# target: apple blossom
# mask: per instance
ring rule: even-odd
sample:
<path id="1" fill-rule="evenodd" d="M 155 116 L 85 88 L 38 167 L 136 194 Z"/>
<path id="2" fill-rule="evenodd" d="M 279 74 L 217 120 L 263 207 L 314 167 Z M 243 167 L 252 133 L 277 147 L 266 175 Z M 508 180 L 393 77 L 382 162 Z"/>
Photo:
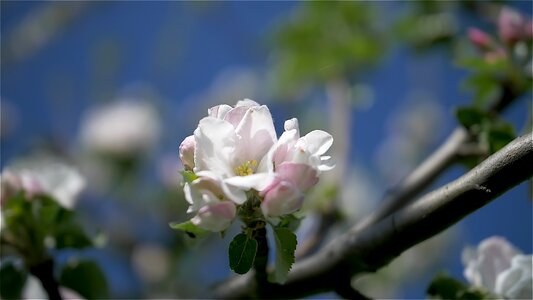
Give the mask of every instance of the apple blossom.
<path id="1" fill-rule="evenodd" d="M 465 266 L 464 275 L 469 282 L 475 286 L 487 289 L 489 291 L 506 298 L 524 298 L 531 299 L 532 292 L 531 255 L 527 256 L 522 255 L 519 250 L 513 246 L 503 238 L 499 237 L 491 237 L 482 241 L 479 245 L 477 249 L 468 248 L 463 251 L 463 263 Z"/>
<path id="2" fill-rule="evenodd" d="M 510 299 L 533 299 L 533 277 L 532 275 L 533 255 L 524 256 L 519 254 L 514 256 L 511 261 L 511 266 L 507 269 L 499 274 L 496 280 L 495 293 Z"/>
<path id="3" fill-rule="evenodd" d="M 97 107 L 89 111 L 84 117 L 81 127 L 80 138 L 82 145 L 91 150 L 107 154 L 131 156 L 147 150 L 151 149 L 156 142 L 160 133 L 160 125 L 157 114 L 153 106 L 146 102 L 138 101 L 131 101 L 128 99 L 122 99 L 111 103 Z"/>
<path id="4" fill-rule="evenodd" d="M 15 162 L 12 167 L 3 171 L 0 180 L 2 185 L 1 200 L 2 203 L 16 192 L 24 191 L 26 197 L 31 198 L 38 194 L 45 194 L 49 195 L 53 198 L 62 206 L 68 209 L 72 209 L 77 201 L 77 197 L 85 186 L 85 180 L 77 170 L 70 166 L 53 159 L 34 158 Z"/>
<path id="5" fill-rule="evenodd" d="M 291 213 L 297 210 L 301 207 L 303 199 L 303 192 L 310 188 L 318 182 L 318 176 L 320 172 L 330 170 L 334 166 L 331 161 L 331 157 L 323 155 L 331 146 L 333 142 L 332 136 L 324 131 L 318 130 L 313 131 L 300 138 L 298 120 L 294 118 L 286 121 L 284 125 L 285 131 L 277 142 L 269 152 L 268 168 L 274 174 L 275 178 L 270 185 L 260 192 L 260 195 L 264 196 L 264 200 L 260 206 L 265 216 L 279 216 Z"/>
<path id="6" fill-rule="evenodd" d="M 324 155 L 333 143 L 332 136 L 323 131 L 315 130 L 300 138 L 297 118 L 285 121 L 285 131 L 278 141 L 271 114 L 268 108 L 248 98 L 237 102 L 234 107 L 224 104 L 213 107 L 208 110 L 208 116 L 201 119 L 193 136 L 186 137 L 179 147 L 180 157 L 186 170 L 193 171 L 195 179 L 184 184 L 185 199 L 190 203 L 188 213 L 197 213 L 190 221 L 199 227 L 212 231 L 221 231 L 227 228 L 236 216 L 238 206 L 243 205 L 248 199 L 247 191 L 254 190 L 259 197 L 264 217 L 276 217 L 292 213 L 301 207 L 303 200 L 303 193 L 317 183 L 320 172 L 331 169 L 330 157 Z"/>
<path id="7" fill-rule="evenodd" d="M 526 20 L 526 18 L 516 11 L 512 9 L 507 7 L 503 7 L 501 11 L 498 19 L 498 23 L 499 35 L 502 41 L 510 45 L 512 45 L 521 40 L 528 39 L 532 38 L 532 25 L 531 20 Z"/>

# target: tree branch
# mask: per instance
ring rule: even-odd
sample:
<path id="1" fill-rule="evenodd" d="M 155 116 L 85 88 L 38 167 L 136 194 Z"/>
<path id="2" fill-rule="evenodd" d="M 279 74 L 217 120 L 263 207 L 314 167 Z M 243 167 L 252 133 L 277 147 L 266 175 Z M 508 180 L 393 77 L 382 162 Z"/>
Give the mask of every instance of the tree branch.
<path id="1" fill-rule="evenodd" d="M 439 233 L 496 198 L 509 189 L 532 176 L 533 171 L 533 137 L 531 133 L 516 139 L 501 150 L 464 175 L 441 188 L 427 194 L 413 203 L 378 222 L 373 227 L 355 228 L 333 240 L 317 254 L 295 264 L 285 285 L 269 284 L 260 297 L 273 298 L 277 297 L 294 298 L 337 289 L 338 278 L 349 278 L 357 274 L 374 271 L 382 267 L 406 250 L 426 239 Z M 215 290 L 215 298 L 248 298 L 254 295 L 253 274 L 226 281 Z"/>
<path id="2" fill-rule="evenodd" d="M 410 174 L 398 185 L 387 193 L 381 203 L 383 203 L 376 211 L 360 222 L 356 225 L 356 229 L 360 230 L 376 223 L 406 205 L 422 192 L 439 176 L 459 158 L 466 155 L 481 154 L 480 149 L 472 149 L 470 142 L 472 137 L 463 126 L 458 126 L 440 147 L 426 159 Z M 502 83 L 502 93 L 498 100 L 488 108 L 489 112 L 496 114 L 507 108 L 516 98 L 518 93 L 513 89 L 509 83 Z"/>

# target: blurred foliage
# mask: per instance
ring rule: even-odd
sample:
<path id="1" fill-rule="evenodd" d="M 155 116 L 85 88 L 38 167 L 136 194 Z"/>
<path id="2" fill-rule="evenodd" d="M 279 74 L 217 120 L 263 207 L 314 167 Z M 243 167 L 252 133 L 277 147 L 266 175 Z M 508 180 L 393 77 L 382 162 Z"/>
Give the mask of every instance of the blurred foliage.
<path id="1" fill-rule="evenodd" d="M 348 77 L 375 64 L 381 56 L 386 48 L 384 35 L 379 29 L 376 22 L 376 13 L 373 6 L 362 2 L 306 2 L 301 4 L 291 17 L 290 21 L 280 26 L 274 37 L 274 63 L 273 72 L 274 88 L 281 93 L 294 92 L 309 84 L 319 84 L 340 77 Z"/>
<path id="2" fill-rule="evenodd" d="M 443 273 L 439 274 L 433 279 L 428 288 L 427 293 L 430 299 L 449 299 L 468 300 L 495 299 L 495 297 L 486 292 L 467 286 L 461 282 Z"/>
<path id="3" fill-rule="evenodd" d="M 0 278 L 3 278 L 0 281 L 0 297 L 5 300 L 14 299 L 20 299 L 23 288 L 27 278 L 28 274 L 15 260 L 11 259 L 5 259 L 0 264 Z"/>
<path id="4" fill-rule="evenodd" d="M 109 297 L 108 289 L 105 276 L 104 275 L 97 264 L 92 261 L 86 260 L 72 260 L 65 266 L 61 272 L 59 280 L 60 284 L 73 290 L 74 290 L 87 299 L 104 299 Z"/>
<path id="5" fill-rule="evenodd" d="M 37 267 L 48 262 L 57 250 L 66 248 L 73 249 L 82 249 L 94 246 L 93 242 L 87 235 L 76 217 L 75 213 L 59 205 L 57 201 L 45 195 L 26 196 L 23 191 L 18 193 L 6 199 L 2 206 L 2 214 L 4 226 L 0 232 L 0 237 L 2 249 L 2 266 L 1 271 L 2 275 L 2 297 L 7 299 L 19 298 L 30 269 Z M 89 285 L 97 291 L 96 287 L 86 284 L 98 276 L 99 280 L 93 282 L 105 282 L 105 278 L 98 265 L 92 262 L 86 262 L 91 264 L 91 268 L 83 271 L 86 281 L 76 273 L 76 278 L 69 275 L 66 286 L 70 287 L 87 298 L 95 298 L 96 294 L 88 294 L 86 290 Z M 18 255 L 22 260 L 24 268 L 17 268 L 13 254 Z M 102 293 L 97 297 L 105 297 L 106 293 Z M 64 268 L 63 272 L 68 272 Z"/>

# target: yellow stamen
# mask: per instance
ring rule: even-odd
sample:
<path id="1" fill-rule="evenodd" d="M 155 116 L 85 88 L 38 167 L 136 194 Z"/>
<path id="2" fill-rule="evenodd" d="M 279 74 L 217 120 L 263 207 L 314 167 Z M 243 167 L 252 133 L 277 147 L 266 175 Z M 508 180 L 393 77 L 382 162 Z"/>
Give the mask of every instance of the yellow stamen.
<path id="1" fill-rule="evenodd" d="M 238 167 L 237 166 L 234 170 L 237 176 L 246 176 L 254 174 L 255 171 L 257 166 L 257 161 L 255 160 L 250 160 L 252 161 L 247 161 Z"/>

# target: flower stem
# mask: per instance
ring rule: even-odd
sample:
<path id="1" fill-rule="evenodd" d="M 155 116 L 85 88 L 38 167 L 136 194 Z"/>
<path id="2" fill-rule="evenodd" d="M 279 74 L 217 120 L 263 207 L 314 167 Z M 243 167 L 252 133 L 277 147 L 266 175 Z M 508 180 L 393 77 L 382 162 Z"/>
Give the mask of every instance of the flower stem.
<path id="1" fill-rule="evenodd" d="M 259 290 L 264 287 L 267 280 L 267 274 L 268 254 L 269 250 L 268 246 L 267 237 L 266 225 L 264 221 L 260 221 L 261 224 L 256 224 L 256 228 L 254 231 L 254 238 L 258 244 L 258 248 L 254 262 L 255 276 L 256 280 Z"/>
<path id="2" fill-rule="evenodd" d="M 48 259 L 43 262 L 36 265 L 30 267 L 30 273 L 35 276 L 40 280 L 43 287 L 48 295 L 50 300 L 63 300 L 59 292 L 59 287 L 57 282 L 54 277 L 53 272 L 53 267 L 54 263 L 52 259 Z"/>

